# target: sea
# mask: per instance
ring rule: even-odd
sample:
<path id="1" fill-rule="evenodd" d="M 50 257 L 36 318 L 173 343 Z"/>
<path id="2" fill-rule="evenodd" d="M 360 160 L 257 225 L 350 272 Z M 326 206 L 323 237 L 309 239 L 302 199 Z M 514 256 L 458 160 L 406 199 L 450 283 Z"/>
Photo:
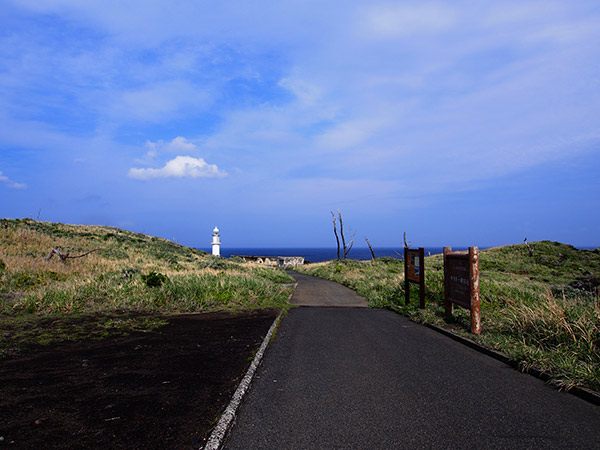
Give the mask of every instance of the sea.
<path id="1" fill-rule="evenodd" d="M 263 256 L 301 256 L 305 258 L 305 261 L 313 263 L 327 261 L 337 259 L 337 248 L 229 248 L 221 246 L 221 256 L 228 258 L 234 255 Z M 382 257 L 390 257 L 403 259 L 403 248 L 378 247 L 374 247 L 373 250 L 377 258 Z M 348 255 L 348 259 L 361 260 L 368 260 L 372 259 L 371 253 L 368 247 L 357 247 L 351 249 Z M 424 250 L 426 256 L 443 253 L 443 247 L 425 247 Z M 458 251 L 467 250 L 467 247 L 452 247 L 453 251 Z M 199 248 L 209 253 L 213 252 L 210 248 Z"/>

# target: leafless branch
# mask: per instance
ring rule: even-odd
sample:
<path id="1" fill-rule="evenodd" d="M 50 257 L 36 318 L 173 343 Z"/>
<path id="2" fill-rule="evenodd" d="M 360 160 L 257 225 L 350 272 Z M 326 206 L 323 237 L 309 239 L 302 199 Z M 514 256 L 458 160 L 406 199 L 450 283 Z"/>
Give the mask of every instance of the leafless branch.
<path id="1" fill-rule="evenodd" d="M 338 234 L 337 229 L 336 217 L 332 210 L 331 213 L 333 220 L 333 226 L 334 234 L 336 239 L 337 245 L 337 258 L 339 261 L 340 257 L 340 245 L 339 238 Z"/>
<path id="2" fill-rule="evenodd" d="M 339 260 L 340 258 L 340 236 L 342 241 L 343 256 L 345 260 L 347 257 L 354 244 L 354 240 L 356 233 L 353 233 L 349 241 L 347 243 L 346 236 L 344 229 L 342 214 L 338 208 L 337 213 L 337 218 L 339 219 L 339 223 L 340 229 L 338 234 L 337 225 L 337 221 L 336 216 L 332 211 L 331 213 L 333 221 L 334 233 L 336 238 L 337 246 L 337 254 Z"/>
<path id="3" fill-rule="evenodd" d="M 367 237 L 365 237 L 365 239 L 367 243 L 372 256 L 372 259 L 375 260 L 376 258 L 375 254 L 371 245 Z"/>
<path id="4" fill-rule="evenodd" d="M 347 247 L 345 243 L 344 246 L 344 259 L 347 259 L 347 256 L 354 244 L 354 240 L 356 233 L 353 233 L 350 239 L 349 245 Z"/>
<path id="5" fill-rule="evenodd" d="M 529 256 L 532 257 L 533 257 L 534 249 L 527 243 L 527 239 L 525 236 L 524 241 L 524 243 L 527 248 L 529 252 Z"/>
<path id="6" fill-rule="evenodd" d="M 54 247 L 46 257 L 46 261 L 50 260 L 55 253 L 59 258 L 61 262 L 65 263 L 68 258 L 72 259 L 79 258 L 86 256 L 91 253 L 96 251 L 101 250 L 101 248 L 97 248 L 76 256 L 70 256 L 70 252 L 64 253 L 62 253 L 59 249 L 55 248 Z"/>
<path id="7" fill-rule="evenodd" d="M 404 247 L 406 248 L 410 248 L 410 247 L 412 243 L 413 242 L 408 242 L 407 244 L 406 237 L 406 232 L 404 232 L 403 235 Z"/>
<path id="8" fill-rule="evenodd" d="M 344 258 L 345 260 L 347 256 L 346 247 L 347 249 L 345 238 L 343 227 L 343 221 L 341 213 L 339 209 L 338 210 L 338 214 L 340 226 L 340 232 L 342 240 L 343 249 L 344 253 Z"/>

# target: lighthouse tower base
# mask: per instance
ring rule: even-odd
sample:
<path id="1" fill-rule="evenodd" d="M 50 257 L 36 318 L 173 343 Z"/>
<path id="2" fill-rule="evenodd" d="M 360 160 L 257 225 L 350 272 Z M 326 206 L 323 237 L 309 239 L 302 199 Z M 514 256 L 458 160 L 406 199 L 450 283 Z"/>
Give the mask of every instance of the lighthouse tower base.
<path id="1" fill-rule="evenodd" d="M 216 226 L 213 231 L 212 238 L 212 255 L 215 256 L 220 257 L 220 245 L 221 245 L 219 229 Z"/>

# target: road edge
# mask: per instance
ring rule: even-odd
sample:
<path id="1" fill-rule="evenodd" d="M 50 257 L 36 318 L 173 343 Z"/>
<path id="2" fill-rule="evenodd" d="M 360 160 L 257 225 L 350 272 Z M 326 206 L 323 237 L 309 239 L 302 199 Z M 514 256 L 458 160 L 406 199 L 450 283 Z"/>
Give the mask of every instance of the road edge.
<path id="1" fill-rule="evenodd" d="M 286 308 L 283 308 L 273 322 L 244 377 L 240 382 L 229 403 L 215 427 L 211 433 L 203 449 L 206 450 L 218 450 L 221 446 L 226 435 L 232 424 L 238 409 L 245 394 L 249 387 L 257 369 L 270 342 L 277 328 Z"/>
<path id="2" fill-rule="evenodd" d="M 524 373 L 531 375 L 544 381 L 549 385 L 562 391 L 576 396 L 593 404 L 600 406 L 600 393 L 592 390 L 580 387 L 574 386 L 568 389 L 562 389 L 558 386 L 550 383 L 551 378 L 548 373 L 532 368 L 524 368 L 520 367 L 519 362 L 504 354 L 483 346 L 467 338 L 456 334 L 451 331 L 438 326 L 426 323 L 421 324 L 450 338 L 465 345 L 504 363 Z"/>

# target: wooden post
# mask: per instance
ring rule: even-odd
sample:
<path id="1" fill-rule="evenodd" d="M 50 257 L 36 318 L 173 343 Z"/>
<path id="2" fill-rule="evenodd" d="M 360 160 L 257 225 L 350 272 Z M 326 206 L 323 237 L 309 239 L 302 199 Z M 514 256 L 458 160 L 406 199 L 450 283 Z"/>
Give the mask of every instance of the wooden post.
<path id="1" fill-rule="evenodd" d="M 425 275 L 424 252 L 424 248 L 420 247 L 419 249 L 411 250 L 406 246 L 404 249 L 404 261 L 405 283 L 405 304 L 409 306 L 410 300 L 410 282 L 418 283 L 419 287 L 419 305 L 421 309 L 425 309 Z"/>
<path id="2" fill-rule="evenodd" d="M 445 307 L 445 313 L 446 317 L 452 316 L 453 312 L 453 304 L 448 299 L 448 288 L 447 284 L 448 276 L 448 272 L 446 260 L 446 255 L 452 251 L 452 247 L 444 247 L 443 251 L 444 273 L 444 289 L 445 293 L 444 297 Z"/>
<path id="3" fill-rule="evenodd" d="M 420 259 L 419 263 L 420 269 L 420 280 L 419 284 L 420 296 L 420 309 L 425 309 L 425 277 L 424 254 L 424 248 L 420 246 L 419 251 L 419 255 Z"/>
<path id="4" fill-rule="evenodd" d="M 470 275 L 471 307 L 471 331 L 475 334 L 481 334 L 480 298 L 479 281 L 479 254 L 478 247 L 469 247 Z"/>
<path id="5" fill-rule="evenodd" d="M 410 284 L 407 271 L 408 271 L 408 247 L 404 246 L 404 262 L 405 284 L 405 305 L 409 306 L 410 300 Z"/>
<path id="6" fill-rule="evenodd" d="M 480 294 L 479 289 L 479 252 L 478 247 L 469 247 L 468 252 L 462 252 L 452 253 L 450 247 L 444 247 L 444 272 L 445 310 L 446 316 L 451 316 L 453 312 L 453 303 L 470 310 L 471 328 L 472 333 L 477 334 L 481 334 Z"/>

